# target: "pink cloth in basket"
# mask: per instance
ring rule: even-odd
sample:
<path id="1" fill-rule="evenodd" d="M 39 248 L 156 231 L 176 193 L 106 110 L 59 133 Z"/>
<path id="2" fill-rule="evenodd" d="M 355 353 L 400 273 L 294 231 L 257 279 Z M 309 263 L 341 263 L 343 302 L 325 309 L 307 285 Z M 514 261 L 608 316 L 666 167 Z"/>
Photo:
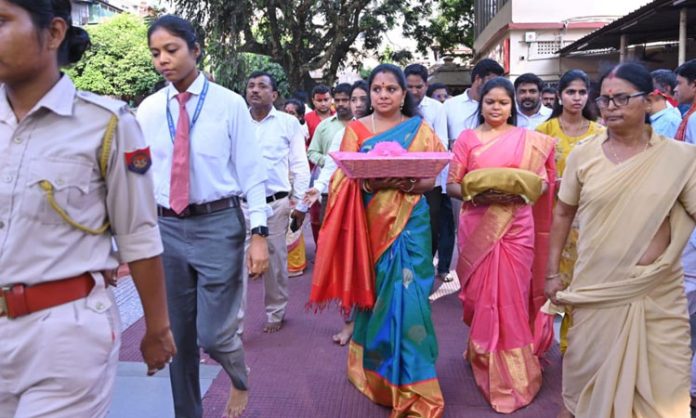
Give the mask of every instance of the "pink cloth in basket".
<path id="1" fill-rule="evenodd" d="M 444 169 L 451 159 L 450 152 L 408 152 L 399 145 L 394 143 L 385 142 L 376 145 L 374 149 L 367 153 L 353 152 L 334 152 L 329 154 L 349 178 L 387 178 L 391 177 L 434 178 Z"/>
<path id="2" fill-rule="evenodd" d="M 389 157 L 394 156 L 403 156 L 409 152 L 396 142 L 388 142 L 381 142 L 375 145 L 373 149 L 366 154 L 373 156 Z"/>

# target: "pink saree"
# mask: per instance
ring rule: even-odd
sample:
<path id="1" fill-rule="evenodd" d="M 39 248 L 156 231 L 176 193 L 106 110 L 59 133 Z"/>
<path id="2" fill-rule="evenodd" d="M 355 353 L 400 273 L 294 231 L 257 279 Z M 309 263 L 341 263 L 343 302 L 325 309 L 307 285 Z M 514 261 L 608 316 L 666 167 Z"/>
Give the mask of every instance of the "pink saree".
<path id="1" fill-rule="evenodd" d="M 533 326 L 536 315 L 545 300 L 543 293 L 545 258 L 548 251 L 548 234 L 550 229 L 553 188 L 555 178 L 554 139 L 545 135 L 520 128 L 515 128 L 483 143 L 472 129 L 462 132 L 453 149 L 454 157 L 450 165 L 449 183 L 460 184 L 467 172 L 487 168 L 516 168 L 530 171 L 545 179 L 548 189 L 533 205 L 503 205 L 475 206 L 466 202 L 462 205 L 458 234 L 459 257 L 457 271 L 462 287 L 460 295 L 464 308 L 464 321 L 470 328 L 470 336 L 465 357 L 471 365 L 477 385 L 494 410 L 501 413 L 509 413 L 529 404 L 536 395 L 541 385 L 541 367 L 534 345 Z"/>

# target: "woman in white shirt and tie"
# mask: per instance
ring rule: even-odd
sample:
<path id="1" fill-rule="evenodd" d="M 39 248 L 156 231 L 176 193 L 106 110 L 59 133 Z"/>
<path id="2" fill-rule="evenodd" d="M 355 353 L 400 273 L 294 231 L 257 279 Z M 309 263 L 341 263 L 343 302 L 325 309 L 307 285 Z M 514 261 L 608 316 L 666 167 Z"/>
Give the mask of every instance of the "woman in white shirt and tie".
<path id="1" fill-rule="evenodd" d="M 166 15 L 153 22 L 148 32 L 148 42 L 156 69 L 170 84 L 144 100 L 136 114 L 152 151 L 153 173 L 160 226 L 164 247 L 163 253 L 171 326 L 179 351 L 170 367 L 172 389 L 176 416 L 202 418 L 202 408 L 199 380 L 199 345 L 223 367 L 232 380 L 232 389 L 224 416 L 237 417 L 241 415 L 248 401 L 247 371 L 241 339 L 237 332 L 239 324 L 238 312 L 242 301 L 245 225 L 239 198 L 244 195 L 249 205 L 252 238 L 246 262 L 250 276 L 260 276 L 268 267 L 265 182 L 266 171 L 246 104 L 239 95 L 207 80 L 197 67 L 202 52 L 191 23 L 176 16 Z"/>

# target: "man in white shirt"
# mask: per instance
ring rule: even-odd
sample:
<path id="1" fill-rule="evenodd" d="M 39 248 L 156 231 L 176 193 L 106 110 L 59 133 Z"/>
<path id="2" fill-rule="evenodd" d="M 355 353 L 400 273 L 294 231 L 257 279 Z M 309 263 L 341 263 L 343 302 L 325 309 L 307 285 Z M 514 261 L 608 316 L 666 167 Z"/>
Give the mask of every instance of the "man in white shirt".
<path id="1" fill-rule="evenodd" d="M 444 108 L 446 116 L 449 145 L 448 149 L 452 150 L 452 144 L 459 136 L 464 129 L 473 129 L 480 125 L 478 108 L 482 89 L 484 84 L 489 80 L 504 75 L 504 69 L 496 61 L 486 58 L 479 61 L 473 68 L 471 74 L 472 83 L 471 87 L 461 94 L 448 99 L 444 104 Z M 455 229 L 456 230 L 458 222 L 458 216 L 461 206 L 461 201 L 456 199 L 452 201 Z"/>
<path id="2" fill-rule="evenodd" d="M 430 214 L 432 249 L 433 256 L 438 252 L 438 260 L 437 277 L 444 281 L 449 281 L 449 271 L 454 245 L 454 222 L 451 201 L 446 192 L 448 170 L 444 169 L 438 176 L 436 180 L 436 186 L 432 191 L 425 193 L 430 209 Z M 428 85 L 428 71 L 422 64 L 410 64 L 403 70 L 406 77 L 407 88 L 416 101 L 418 109 L 424 119 L 433 129 L 445 148 L 448 148 L 447 121 L 443 105 L 438 101 L 426 96 Z"/>
<path id="3" fill-rule="evenodd" d="M 480 95 L 484 84 L 489 80 L 504 74 L 504 70 L 502 66 L 492 59 L 486 58 L 479 61 L 471 71 L 472 86 L 460 95 L 452 97 L 445 102 L 444 106 L 447 122 L 448 139 L 450 143 L 457 139 L 463 130 L 476 128 L 479 124 L 478 110 Z"/>
<path id="4" fill-rule="evenodd" d="M 246 89 L 246 97 L 256 131 L 256 137 L 267 165 L 266 200 L 274 212 L 268 219 L 269 271 L 264 274 L 265 296 L 265 303 L 267 318 L 263 331 L 269 333 L 278 331 L 282 326 L 288 301 L 288 280 L 286 235 L 290 218 L 294 219 L 298 224 L 302 224 L 305 214 L 297 209 L 291 210 L 290 192 L 294 201 L 298 202 L 302 199 L 309 184 L 310 175 L 304 140 L 304 134 L 296 118 L 275 109 L 273 105 L 278 96 L 276 80 L 268 72 L 253 72 L 249 77 Z M 292 186 L 289 178 L 293 179 Z"/>
<path id="5" fill-rule="evenodd" d="M 552 113 L 552 109 L 542 105 L 541 97 L 541 93 L 543 89 L 543 81 L 537 75 L 530 73 L 526 73 L 516 78 L 514 83 L 517 106 L 517 126 L 526 128 L 530 130 L 535 130 L 537 126 L 546 121 Z"/>

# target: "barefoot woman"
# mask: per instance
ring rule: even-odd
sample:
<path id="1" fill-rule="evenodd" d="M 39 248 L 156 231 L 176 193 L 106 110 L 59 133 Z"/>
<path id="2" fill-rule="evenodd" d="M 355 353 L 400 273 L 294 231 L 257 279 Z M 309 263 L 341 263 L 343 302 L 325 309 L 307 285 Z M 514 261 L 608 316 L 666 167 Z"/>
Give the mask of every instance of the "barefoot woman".
<path id="1" fill-rule="evenodd" d="M 354 333 L 349 349 L 348 377 L 358 390 L 375 402 L 392 408 L 391 417 L 441 417 L 444 403 L 435 371 L 435 362 L 438 352 L 428 299 L 434 280 L 434 273 L 430 249 L 429 211 L 423 193 L 434 188 L 435 178 L 417 180 L 405 178 L 350 180 L 338 169 L 332 180 L 326 217 L 320 235 L 320 245 L 314 272 L 311 302 L 322 305 L 333 299 L 340 299 L 344 310 L 357 306 Z M 372 113 L 348 124 L 341 146 L 342 151 L 367 152 L 380 142 L 394 142 L 411 152 L 444 151 L 439 139 L 416 112 L 413 100 L 407 92 L 405 78 L 401 70 L 394 65 L 382 64 L 374 69 L 368 80 Z"/>

